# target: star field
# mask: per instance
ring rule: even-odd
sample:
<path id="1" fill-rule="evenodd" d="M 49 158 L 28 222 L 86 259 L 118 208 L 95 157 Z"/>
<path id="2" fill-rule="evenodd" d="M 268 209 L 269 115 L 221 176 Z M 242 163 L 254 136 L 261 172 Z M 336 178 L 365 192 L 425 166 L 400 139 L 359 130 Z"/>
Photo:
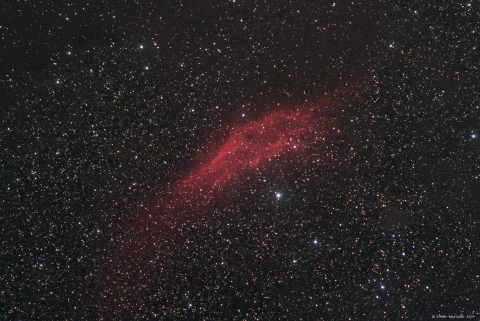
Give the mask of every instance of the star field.
<path id="1" fill-rule="evenodd" d="M 480 317 L 480 138 L 479 8 L 475 2 L 416 1 L 257 1 L 94 2 L 8 1 L 0 9 L 0 242 L 0 318 L 7 320 L 365 320 L 430 319 L 444 316 Z"/>

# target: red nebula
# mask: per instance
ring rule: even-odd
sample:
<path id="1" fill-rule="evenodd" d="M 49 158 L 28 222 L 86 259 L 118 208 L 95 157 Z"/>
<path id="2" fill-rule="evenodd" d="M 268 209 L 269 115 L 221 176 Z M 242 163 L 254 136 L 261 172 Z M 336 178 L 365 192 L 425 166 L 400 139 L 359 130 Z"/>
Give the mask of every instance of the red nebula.
<path id="1" fill-rule="evenodd" d="M 255 168 L 263 161 L 275 156 L 279 156 L 284 153 L 293 150 L 304 150 L 313 142 L 306 137 L 315 135 L 311 111 L 303 111 L 287 112 L 281 109 L 266 116 L 256 122 L 234 130 L 213 159 L 188 175 L 176 184 L 179 191 L 201 189 L 206 192 L 210 192 L 229 183 L 233 179 L 249 168 Z"/>
<path id="2" fill-rule="evenodd" d="M 232 130 L 230 135 L 211 160 L 201 165 L 173 184 L 167 193 L 157 201 L 154 207 L 139 214 L 136 221 L 119 237 L 115 240 L 104 268 L 104 277 L 105 287 L 101 297 L 109 302 L 111 313 L 120 314 L 135 310 L 140 304 L 142 297 L 146 295 L 149 282 L 154 275 L 153 271 L 163 264 L 161 257 L 167 254 L 158 239 L 170 238 L 169 234 L 181 231 L 182 227 L 205 215 L 208 209 L 221 201 L 227 190 L 239 184 L 247 174 L 270 167 L 272 158 L 280 159 L 301 154 L 301 158 L 308 158 L 309 152 L 322 141 L 327 132 L 326 119 L 320 107 L 299 109 L 293 111 L 281 109 L 268 114 L 257 121 Z"/>

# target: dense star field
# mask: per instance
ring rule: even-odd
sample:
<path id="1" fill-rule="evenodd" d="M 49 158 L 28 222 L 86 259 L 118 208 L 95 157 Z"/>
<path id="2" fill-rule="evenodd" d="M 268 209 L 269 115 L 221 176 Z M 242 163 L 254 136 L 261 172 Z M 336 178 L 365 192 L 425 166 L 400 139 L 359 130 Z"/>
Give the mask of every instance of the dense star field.
<path id="1" fill-rule="evenodd" d="M 478 3 L 445 1 L 266 1 L 262 0 L 178 1 L 6 1 L 0 7 L 0 255 L 0 319 L 11 320 L 417 320 L 447 317 L 480 318 L 480 9 Z"/>

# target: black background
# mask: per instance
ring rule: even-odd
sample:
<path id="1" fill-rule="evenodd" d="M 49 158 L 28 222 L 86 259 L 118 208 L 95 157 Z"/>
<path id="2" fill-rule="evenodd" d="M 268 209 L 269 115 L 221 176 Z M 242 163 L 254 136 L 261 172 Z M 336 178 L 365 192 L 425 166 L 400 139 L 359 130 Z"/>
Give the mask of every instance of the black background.
<path id="1" fill-rule="evenodd" d="M 194 319 L 217 320 L 429 319 L 436 314 L 466 315 L 479 313 L 479 217 L 480 173 L 479 12 L 477 3 L 441 1 L 259 1 L 135 1 L 7 1 L 0 6 L 0 154 L 0 224 L 1 228 L 0 317 L 10 320 L 93 319 Z M 329 118 L 340 133 L 328 137 L 318 156 L 322 158 L 301 170 L 283 170 L 276 175 L 258 173 L 259 182 L 241 181 L 222 207 L 214 208 L 169 240 L 168 258 L 138 305 L 112 312 L 102 298 L 102 272 L 112 239 L 134 221 L 145 203 L 152 203 L 168 184 L 215 155 L 202 152 L 207 145 L 222 145 L 233 125 L 251 123 L 280 104 L 303 107 L 315 105 L 320 98 L 328 102 Z M 129 298 L 115 304 L 127 306 Z"/>

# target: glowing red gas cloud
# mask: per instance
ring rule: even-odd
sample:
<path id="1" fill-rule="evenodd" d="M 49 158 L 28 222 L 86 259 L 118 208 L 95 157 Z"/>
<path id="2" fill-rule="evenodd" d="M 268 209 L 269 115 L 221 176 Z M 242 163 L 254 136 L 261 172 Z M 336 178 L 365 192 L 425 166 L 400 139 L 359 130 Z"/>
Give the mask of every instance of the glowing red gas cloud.
<path id="1" fill-rule="evenodd" d="M 101 296 L 109 302 L 111 311 L 130 311 L 139 305 L 147 290 L 152 271 L 158 268 L 164 249 L 156 242 L 169 233 L 181 231 L 182 227 L 199 217 L 206 215 L 207 211 L 218 203 L 228 201 L 224 199 L 226 191 L 239 184 L 245 176 L 275 165 L 271 160 L 293 157 L 308 158 L 309 154 L 327 132 L 325 120 L 320 107 L 292 110 L 280 109 L 261 117 L 258 121 L 233 129 L 214 157 L 204 164 L 200 165 L 189 173 L 172 184 L 168 191 L 156 203 L 153 207 L 140 213 L 136 221 L 120 236 L 115 240 L 104 268 L 105 287 Z"/>
<path id="2" fill-rule="evenodd" d="M 310 111 L 301 111 L 287 112 L 283 110 L 279 110 L 268 115 L 256 122 L 233 130 L 231 134 L 218 151 L 217 155 L 206 164 L 191 173 L 176 185 L 179 190 L 187 189 L 191 190 L 200 189 L 207 191 L 223 186 L 249 168 L 255 168 L 262 162 L 272 157 L 279 156 L 293 150 L 305 150 L 312 143 L 312 139 L 315 134 L 314 122 Z"/>

